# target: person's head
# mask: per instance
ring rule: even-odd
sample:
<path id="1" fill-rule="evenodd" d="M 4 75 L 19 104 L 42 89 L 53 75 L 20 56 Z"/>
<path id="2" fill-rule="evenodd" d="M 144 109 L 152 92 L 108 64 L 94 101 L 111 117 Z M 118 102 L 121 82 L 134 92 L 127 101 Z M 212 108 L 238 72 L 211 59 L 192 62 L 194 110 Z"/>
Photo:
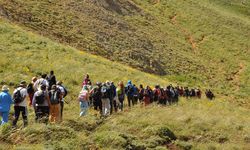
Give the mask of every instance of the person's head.
<path id="1" fill-rule="evenodd" d="M 2 88 L 3 93 L 4 92 L 8 92 L 9 90 L 8 86 L 7 85 L 3 85 Z"/>
<path id="2" fill-rule="evenodd" d="M 128 80 L 128 84 L 132 84 L 131 80 Z"/>
<path id="3" fill-rule="evenodd" d="M 41 78 L 45 79 L 47 76 L 47 74 L 43 74 L 42 73 Z"/>
<path id="4" fill-rule="evenodd" d="M 40 89 L 43 91 L 47 90 L 46 89 L 46 85 L 42 84 L 41 86 L 40 84 Z"/>
<path id="5" fill-rule="evenodd" d="M 85 78 L 89 79 L 89 74 L 87 74 L 86 73 Z"/>
<path id="6" fill-rule="evenodd" d="M 19 86 L 22 87 L 26 87 L 27 83 L 26 85 L 26 81 L 21 81 Z"/>
<path id="7" fill-rule="evenodd" d="M 142 89 L 143 87 L 143 85 L 141 83 L 139 87 Z"/>
<path id="8" fill-rule="evenodd" d="M 91 81 L 89 81 L 88 80 L 87 85 L 92 85 Z"/>
<path id="9" fill-rule="evenodd" d="M 32 83 L 35 83 L 37 81 L 37 77 L 33 77 L 32 79 Z"/>
<path id="10" fill-rule="evenodd" d="M 110 81 L 107 80 L 106 83 L 106 85 L 110 85 Z"/>
<path id="11" fill-rule="evenodd" d="M 50 72 L 50 75 L 54 75 L 54 71 L 52 69 Z"/>

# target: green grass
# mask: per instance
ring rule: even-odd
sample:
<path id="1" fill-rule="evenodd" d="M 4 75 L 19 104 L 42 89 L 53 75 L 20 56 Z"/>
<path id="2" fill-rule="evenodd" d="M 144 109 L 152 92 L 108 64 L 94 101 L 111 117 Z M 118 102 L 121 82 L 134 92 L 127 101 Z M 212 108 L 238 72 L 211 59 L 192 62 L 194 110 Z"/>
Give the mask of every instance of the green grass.
<path id="1" fill-rule="evenodd" d="M 234 5 L 226 6 L 224 2 L 186 0 L 188 1 L 162 1 L 158 4 L 153 5 L 148 1 L 133 0 L 141 11 L 122 10 L 123 15 L 91 3 L 74 1 L 69 5 L 69 1 L 10 1 L 0 1 L 0 13 L 3 17 L 5 11 L 10 15 L 0 19 L 0 83 L 11 85 L 11 92 L 21 80 L 29 81 L 33 76 L 54 70 L 58 79 L 63 81 L 70 92 L 66 100 L 70 103 L 65 106 L 64 120 L 62 124 L 45 126 L 34 122 L 34 111 L 29 108 L 29 128 L 13 130 L 9 124 L 0 128 L 0 149 L 135 149 L 165 149 L 169 148 L 210 150 L 215 149 L 249 149 L 250 130 L 249 109 L 249 98 L 250 84 L 249 76 L 250 72 L 249 61 L 249 18 L 247 14 L 248 10 L 240 9 L 241 5 L 235 1 Z M 100 119 L 93 110 L 90 110 L 89 115 L 83 118 L 78 118 L 79 112 L 79 107 L 76 99 L 83 77 L 85 73 L 89 73 L 93 82 L 111 80 L 116 81 L 132 79 L 136 84 L 141 83 L 152 86 L 156 84 L 166 85 L 170 83 L 193 86 L 200 86 L 203 90 L 209 87 L 216 91 L 216 101 L 208 101 L 203 98 L 199 100 L 191 100 L 181 99 L 179 105 L 167 107 L 150 106 L 146 108 L 139 106 L 114 115 L 104 120 Z M 183 34 L 182 29 L 188 30 L 197 42 L 205 34 L 204 42 L 199 43 L 198 48 L 193 52 L 192 47 Z M 162 69 L 170 74 L 161 76 L 145 73 L 124 65 L 128 64 L 141 70 L 157 73 Z M 169 18 L 177 13 L 178 27 L 171 23 Z M 161 58 L 162 63 L 158 66 L 151 66 L 147 64 L 149 60 L 153 62 Z M 115 55 L 108 58 L 115 61 L 108 60 L 100 56 L 108 57 L 111 53 Z M 155 46 L 147 51 L 151 41 Z M 16 21 L 17 26 L 5 18 Z M 117 21 L 119 25 L 112 25 L 112 21 Z M 173 141 L 172 132 L 178 139 Z M 46 36 L 44 37 L 34 33 L 34 31 Z M 95 53 L 102 56 L 92 55 L 87 52 Z M 33 14 L 30 21 L 28 13 Z M 129 6 L 119 2 L 121 6 Z M 108 27 L 117 27 L 112 29 L 113 33 Z M 110 35 L 112 39 L 105 41 Z M 109 20 L 101 20 L 102 17 Z M 17 124 L 21 127 L 21 121 Z M 95 34 L 94 30 L 100 31 Z M 64 44 L 59 44 L 57 40 Z M 72 8 L 69 12 L 68 7 Z"/>
<path id="2" fill-rule="evenodd" d="M 116 1 L 112 4 L 108 4 L 106 0 L 100 0 L 95 3 L 86 1 L 67 0 L 63 1 L 58 0 L 52 1 L 38 1 L 28 0 L 8 1 L 0 0 L 0 7 L 2 16 L 23 26 L 57 41 L 64 43 L 85 51 L 92 53 L 126 64 L 143 71 L 161 75 L 177 82 L 184 82 L 188 85 L 192 86 L 196 85 L 213 89 L 220 94 L 228 95 L 238 99 L 248 99 L 249 91 L 249 86 L 248 73 L 250 63 L 248 57 L 250 55 L 249 46 L 250 23 L 249 14 L 249 2 L 242 0 L 238 1 L 234 0 L 224 0 L 220 1 L 210 0 L 199 1 L 197 0 L 175 1 L 162 1 L 156 4 L 146 0 Z M 239 75 L 241 80 L 233 74 L 238 71 L 240 63 L 244 63 L 245 70 Z M 194 49 L 190 42 L 190 37 L 196 46 Z M 171 19 L 176 15 L 175 24 Z"/>

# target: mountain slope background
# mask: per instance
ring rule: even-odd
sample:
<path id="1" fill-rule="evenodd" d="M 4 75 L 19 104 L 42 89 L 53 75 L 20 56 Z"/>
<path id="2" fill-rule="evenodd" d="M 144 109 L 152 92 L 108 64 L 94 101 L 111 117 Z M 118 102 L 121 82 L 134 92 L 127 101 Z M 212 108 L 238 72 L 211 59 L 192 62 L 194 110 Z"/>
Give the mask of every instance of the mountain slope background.
<path id="1" fill-rule="evenodd" d="M 17 129 L 12 129 L 10 123 L 0 128 L 0 149 L 156 149 L 230 149 L 248 150 L 250 137 L 249 102 L 249 76 L 250 72 L 249 63 L 249 1 L 223 0 L 219 1 L 211 0 L 200 1 L 188 0 L 179 2 L 171 0 L 167 1 L 111 0 L 89 0 L 85 1 L 69 0 L 62 1 L 52 0 L 35 1 L 27 0 L 12 0 L 6 1 L 0 0 L 0 70 L 1 84 L 9 84 L 12 92 L 15 85 L 21 80 L 29 81 L 31 77 L 53 69 L 56 73 L 58 79 L 62 80 L 69 90 L 68 103 L 65 107 L 64 120 L 60 125 L 44 125 L 35 123 L 33 109 L 29 108 L 29 127 L 22 129 L 20 120 Z M 90 109 L 88 117 L 78 118 L 79 108 L 76 100 L 83 76 L 87 71 L 93 81 L 102 81 L 111 80 L 115 81 L 132 79 L 136 84 L 153 85 L 158 84 L 165 86 L 170 83 L 193 86 L 200 86 L 203 91 L 207 88 L 212 87 L 217 97 L 215 101 L 207 101 L 204 97 L 200 100 L 194 99 L 188 101 L 181 98 L 179 104 L 168 107 L 160 107 L 153 105 L 146 108 L 139 106 L 114 115 L 106 119 L 100 119 L 97 113 Z M 123 65 L 127 64 L 144 72 Z M 237 101 L 235 98 L 243 100 L 235 103 L 229 100 Z M 159 60 L 159 64 L 153 65 Z M 101 55 L 109 59 L 102 58 Z"/>
<path id="2" fill-rule="evenodd" d="M 147 1 L 135 0 L 88 0 L 84 1 L 72 0 L 67 0 L 63 1 L 57 0 L 32 1 L 14 0 L 6 1 L 0 0 L 0 11 L 2 16 L 34 31 L 40 34 L 82 50 L 105 57 L 111 60 L 120 62 L 126 64 L 143 71 L 163 76 L 176 81 L 185 82 L 190 85 L 200 85 L 222 90 L 221 94 L 244 99 L 248 98 L 250 86 L 249 81 L 250 31 L 249 2 L 244 0 L 224 0 L 220 1 L 212 0 L 196 1 L 198 0 L 175 1 L 171 0 L 167 1 L 162 0 L 158 1 L 151 0 Z"/>

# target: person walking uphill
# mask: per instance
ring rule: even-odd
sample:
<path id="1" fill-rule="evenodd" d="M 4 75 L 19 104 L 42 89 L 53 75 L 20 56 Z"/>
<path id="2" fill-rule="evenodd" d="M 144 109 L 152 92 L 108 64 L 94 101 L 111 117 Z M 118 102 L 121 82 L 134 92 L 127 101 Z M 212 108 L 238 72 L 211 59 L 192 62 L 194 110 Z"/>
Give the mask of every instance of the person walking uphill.
<path id="1" fill-rule="evenodd" d="M 43 121 L 43 118 L 46 124 L 48 123 L 49 111 L 50 102 L 48 92 L 46 90 L 46 85 L 41 85 L 37 92 L 35 92 L 33 99 L 32 104 L 35 110 L 36 118 L 34 119 L 38 122 Z"/>
<path id="2" fill-rule="evenodd" d="M 133 101 L 134 93 L 134 87 L 131 81 L 132 80 L 129 80 L 126 86 L 126 88 L 125 88 L 128 101 L 128 104 L 130 108 L 131 106 L 131 101 L 133 106 L 134 105 Z"/>
<path id="3" fill-rule="evenodd" d="M 80 117 L 83 116 L 85 116 L 87 114 L 88 108 L 89 93 L 87 86 L 83 86 L 83 88 L 80 93 L 78 97 L 78 99 L 80 103 L 80 107 L 81 111 L 80 113 Z"/>
<path id="4" fill-rule="evenodd" d="M 101 88 L 102 98 L 102 115 L 105 116 L 111 115 L 110 114 L 110 108 L 111 110 L 109 95 L 110 95 L 108 87 L 106 84 L 107 83 L 103 83 Z"/>
<path id="5" fill-rule="evenodd" d="M 49 92 L 49 97 L 51 105 L 50 106 L 50 110 L 49 121 L 52 123 L 56 123 L 60 122 L 60 101 L 61 101 L 63 96 L 61 92 L 56 86 L 57 85 L 52 85 L 51 90 Z"/>
<path id="6" fill-rule="evenodd" d="M 28 84 L 27 88 L 27 92 L 29 96 L 30 101 L 29 102 L 29 106 L 32 106 L 32 102 L 35 91 L 34 87 L 34 83 L 38 80 L 37 79 L 36 77 L 33 77 L 31 83 Z"/>
<path id="7" fill-rule="evenodd" d="M 8 93 L 9 89 L 5 84 L 2 88 L 2 92 L 0 94 L 0 115 L 2 118 L 0 126 L 1 125 L 2 125 L 8 122 L 8 118 L 11 104 L 13 104 L 13 102 L 10 94 Z"/>
<path id="8" fill-rule="evenodd" d="M 46 77 L 48 78 L 46 78 L 49 84 L 49 86 L 48 90 L 51 90 L 52 85 L 56 85 L 57 81 L 56 83 L 56 78 L 54 74 L 54 71 L 50 71 L 50 74 Z"/>
<path id="9" fill-rule="evenodd" d="M 22 81 L 19 86 L 19 87 L 15 89 L 13 93 L 14 109 L 14 113 L 15 119 L 13 121 L 13 127 L 15 127 L 19 118 L 21 112 L 22 114 L 23 122 L 23 126 L 26 127 L 28 123 L 28 119 L 27 115 L 28 117 L 27 104 L 27 100 L 26 100 L 28 96 L 28 95 L 26 87 L 26 82 L 24 81 Z"/>

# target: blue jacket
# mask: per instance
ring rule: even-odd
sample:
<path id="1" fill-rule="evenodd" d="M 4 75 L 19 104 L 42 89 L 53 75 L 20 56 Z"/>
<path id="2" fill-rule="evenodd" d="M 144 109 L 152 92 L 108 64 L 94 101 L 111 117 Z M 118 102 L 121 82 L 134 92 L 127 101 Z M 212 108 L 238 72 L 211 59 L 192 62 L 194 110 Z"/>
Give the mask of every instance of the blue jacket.
<path id="1" fill-rule="evenodd" d="M 7 91 L 4 91 L 0 93 L 0 112 L 9 112 L 11 104 L 13 104 L 13 102 L 11 96 Z"/>
<path id="2" fill-rule="evenodd" d="M 135 90 L 135 89 L 131 81 L 129 80 L 125 88 L 126 90 L 126 95 L 129 96 L 134 96 Z"/>

